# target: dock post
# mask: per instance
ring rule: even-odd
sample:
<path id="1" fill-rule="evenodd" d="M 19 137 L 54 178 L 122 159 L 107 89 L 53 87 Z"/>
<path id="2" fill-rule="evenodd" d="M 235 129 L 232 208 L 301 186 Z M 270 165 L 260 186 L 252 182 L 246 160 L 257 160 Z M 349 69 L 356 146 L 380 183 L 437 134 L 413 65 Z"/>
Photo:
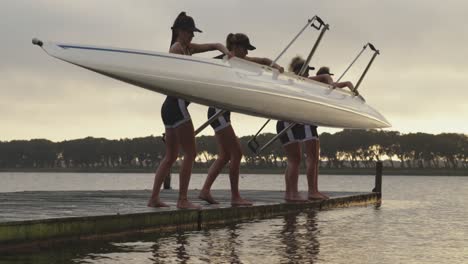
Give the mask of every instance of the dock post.
<path id="1" fill-rule="evenodd" d="M 375 186 L 372 192 L 376 193 L 378 198 L 377 202 L 375 204 L 375 208 L 380 208 L 380 207 L 382 204 L 382 173 L 383 167 L 382 160 L 381 162 L 380 160 L 375 163 Z"/>
<path id="2" fill-rule="evenodd" d="M 171 189 L 171 172 L 169 169 L 168 176 L 167 174 L 164 180 L 163 188 L 166 189 Z"/>
<path id="3" fill-rule="evenodd" d="M 376 164 L 376 168 L 375 185 L 374 189 L 371 191 L 376 193 L 378 197 L 378 200 L 376 204 L 375 205 L 376 208 L 380 208 L 380 207 L 382 203 L 382 177 L 383 165 L 382 161 L 377 161 Z"/>
<path id="4" fill-rule="evenodd" d="M 373 192 L 382 193 L 382 176 L 383 166 L 382 161 L 377 161 L 376 164 L 376 171 L 375 182 L 375 186 L 373 190 L 372 190 Z"/>

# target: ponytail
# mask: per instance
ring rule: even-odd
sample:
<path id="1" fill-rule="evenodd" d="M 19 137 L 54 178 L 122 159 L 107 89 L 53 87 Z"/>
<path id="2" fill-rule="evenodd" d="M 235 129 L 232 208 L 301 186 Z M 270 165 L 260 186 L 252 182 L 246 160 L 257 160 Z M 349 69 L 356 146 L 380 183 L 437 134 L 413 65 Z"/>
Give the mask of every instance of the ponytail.
<path id="1" fill-rule="evenodd" d="M 226 39 L 226 48 L 230 51 L 234 48 L 232 47 L 235 43 L 236 42 L 236 38 L 235 34 L 231 33 L 229 33 Z"/>
<path id="2" fill-rule="evenodd" d="M 172 37 L 170 47 L 176 42 L 178 35 L 177 28 L 174 27 L 181 18 L 186 16 L 186 12 L 181 12 L 177 17 L 174 22 L 172 28 L 171 26 L 172 33 Z"/>
<path id="3" fill-rule="evenodd" d="M 175 42 L 176 42 L 177 36 L 178 35 L 176 30 L 174 29 L 172 29 L 172 37 L 170 47 L 170 49 Z"/>

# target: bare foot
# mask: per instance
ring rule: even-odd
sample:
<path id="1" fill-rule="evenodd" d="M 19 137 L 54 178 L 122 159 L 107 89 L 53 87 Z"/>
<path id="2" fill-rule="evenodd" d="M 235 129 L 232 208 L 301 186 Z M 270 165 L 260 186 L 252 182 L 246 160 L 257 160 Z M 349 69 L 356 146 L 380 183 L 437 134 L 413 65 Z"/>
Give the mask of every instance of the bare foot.
<path id="1" fill-rule="evenodd" d="M 326 195 L 322 193 L 317 191 L 318 192 L 315 192 L 309 193 L 308 198 L 310 200 L 325 200 L 330 198 Z"/>
<path id="2" fill-rule="evenodd" d="M 153 199 L 153 198 L 149 200 L 147 206 L 150 207 L 157 207 L 155 208 L 164 207 L 169 207 L 169 205 L 165 203 L 161 202 L 159 198 L 157 199 Z"/>
<path id="3" fill-rule="evenodd" d="M 286 193 L 284 198 L 286 202 L 291 203 L 302 203 L 307 202 L 307 199 L 305 199 L 298 193 Z"/>
<path id="4" fill-rule="evenodd" d="M 197 205 L 192 203 L 186 199 L 182 200 L 178 200 L 177 204 L 177 208 L 182 209 L 201 209 L 201 206 Z"/>
<path id="5" fill-rule="evenodd" d="M 214 199 L 209 192 L 205 192 L 201 191 L 198 197 L 198 198 L 207 202 L 210 204 L 218 204 L 220 203 L 215 200 Z"/>
<path id="6" fill-rule="evenodd" d="M 231 205 L 234 206 L 250 206 L 254 204 L 250 201 L 244 199 L 240 197 L 238 198 L 231 199 Z"/>

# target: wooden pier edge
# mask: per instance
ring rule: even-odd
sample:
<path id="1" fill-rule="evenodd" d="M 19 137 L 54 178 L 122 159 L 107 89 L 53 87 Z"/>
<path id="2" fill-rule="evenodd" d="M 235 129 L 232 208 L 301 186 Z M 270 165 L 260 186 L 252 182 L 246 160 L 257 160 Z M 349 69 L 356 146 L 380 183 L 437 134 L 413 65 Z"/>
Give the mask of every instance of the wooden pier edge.
<path id="1" fill-rule="evenodd" d="M 244 220 L 262 219 L 290 213 L 311 210 L 323 210 L 354 206 L 380 205 L 381 199 L 381 194 L 376 192 L 368 193 L 343 197 L 338 197 L 327 200 L 293 204 L 287 203 L 262 205 L 246 207 L 234 207 L 192 210 L 161 211 L 145 213 L 84 217 L 58 218 L 52 219 L 10 222 L 0 223 L 0 252 L 34 249 L 72 241 L 93 239 L 97 240 L 148 232 L 167 232 L 177 230 L 197 230 L 214 225 L 219 225 L 237 222 Z"/>

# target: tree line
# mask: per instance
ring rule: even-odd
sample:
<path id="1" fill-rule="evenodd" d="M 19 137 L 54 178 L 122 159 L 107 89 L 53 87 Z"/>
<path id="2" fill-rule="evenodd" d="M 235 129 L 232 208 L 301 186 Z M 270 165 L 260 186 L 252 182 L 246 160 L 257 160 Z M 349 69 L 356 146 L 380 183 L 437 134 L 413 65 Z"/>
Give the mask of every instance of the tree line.
<path id="1" fill-rule="evenodd" d="M 320 136 L 321 153 L 320 162 L 321 167 L 336 168 L 370 168 L 374 166 L 376 161 L 384 161 L 384 166 L 396 168 L 468 168 L 468 136 L 463 134 L 449 133 L 436 134 L 418 133 L 401 134 L 396 131 L 366 130 L 345 130 L 332 134 L 323 132 Z M 13 168 L 122 168 L 156 168 L 164 155 L 165 147 L 161 137 L 148 136 L 139 138 L 113 140 L 89 137 L 81 139 L 54 142 L 44 139 L 0 141 L 0 168 L 4 169 Z M 239 139 L 244 149 L 244 158 L 242 166 L 248 168 L 272 168 L 285 167 L 287 161 L 279 140 L 257 156 L 247 148 L 247 143 L 252 136 L 244 136 Z M 207 167 L 215 160 L 217 153 L 217 146 L 214 136 L 201 136 L 197 139 L 197 158 L 194 167 L 199 168 Z M 258 141 L 262 144 L 268 141 L 275 134 L 265 133 L 257 137 Z"/>

